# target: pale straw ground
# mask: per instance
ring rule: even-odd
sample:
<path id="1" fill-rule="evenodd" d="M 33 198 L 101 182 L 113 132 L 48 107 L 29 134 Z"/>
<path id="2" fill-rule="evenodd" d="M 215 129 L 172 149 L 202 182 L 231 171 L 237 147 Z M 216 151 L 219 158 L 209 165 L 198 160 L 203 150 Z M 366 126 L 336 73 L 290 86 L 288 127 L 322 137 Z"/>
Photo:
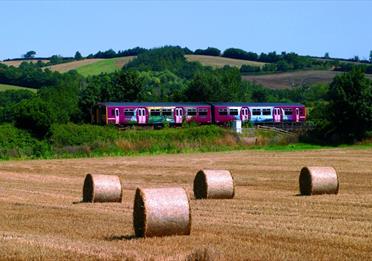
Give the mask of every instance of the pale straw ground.
<path id="1" fill-rule="evenodd" d="M 296 152 L 272 152 L 252 151 L 129 157 L 53 160 L 11 161 L 0 162 L 0 259 L 42 260 L 69 259 L 179 260 L 280 260 L 371 260 L 372 254 L 372 150 L 333 149 L 329 150 Z M 135 238 L 132 223 L 132 215 L 134 194 L 137 186 L 150 187 L 183 186 L 191 197 L 192 227 L 190 236 L 175 236 L 159 238 Z M 234 176 L 236 187 L 234 199 L 218 200 L 194 200 L 192 190 L 193 179 L 197 171 L 203 168 L 225 168 L 231 170 Z M 338 195 L 299 196 L 298 180 L 300 168 L 310 165 L 329 165 L 335 167 L 339 174 L 340 190 Z M 81 203 L 83 181 L 86 173 L 111 174 L 119 175 L 124 186 L 123 203 Z"/>

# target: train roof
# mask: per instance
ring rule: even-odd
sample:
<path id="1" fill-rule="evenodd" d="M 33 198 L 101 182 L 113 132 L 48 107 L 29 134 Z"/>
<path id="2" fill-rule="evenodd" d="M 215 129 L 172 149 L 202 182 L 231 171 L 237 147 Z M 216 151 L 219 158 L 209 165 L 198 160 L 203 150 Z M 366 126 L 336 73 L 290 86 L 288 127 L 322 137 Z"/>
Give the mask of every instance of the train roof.
<path id="1" fill-rule="evenodd" d="M 147 106 L 154 107 L 158 107 L 165 106 L 163 107 L 182 106 L 210 106 L 210 104 L 205 102 L 102 102 L 97 104 L 100 104 L 98 105 L 113 106 L 142 106 L 146 107 Z"/>
<path id="2" fill-rule="evenodd" d="M 114 106 L 140 106 L 147 107 L 145 106 L 154 107 L 158 107 L 165 106 L 163 107 L 184 106 L 211 106 L 209 105 L 218 106 L 237 106 L 235 107 L 244 106 L 255 107 L 266 106 L 270 107 L 283 106 L 281 107 L 290 106 L 302 107 L 305 105 L 298 103 L 269 103 L 265 102 L 261 103 L 257 102 L 256 103 L 252 102 L 210 102 L 212 103 L 204 102 L 101 102 L 97 105 Z"/>
<path id="3" fill-rule="evenodd" d="M 217 102 L 213 103 L 210 103 L 211 105 L 216 106 L 237 106 L 235 107 L 244 106 L 255 107 L 266 106 L 270 107 L 271 106 L 275 107 L 278 106 L 292 106 L 301 107 L 305 106 L 303 104 L 295 103 L 277 103 L 259 102 Z"/>

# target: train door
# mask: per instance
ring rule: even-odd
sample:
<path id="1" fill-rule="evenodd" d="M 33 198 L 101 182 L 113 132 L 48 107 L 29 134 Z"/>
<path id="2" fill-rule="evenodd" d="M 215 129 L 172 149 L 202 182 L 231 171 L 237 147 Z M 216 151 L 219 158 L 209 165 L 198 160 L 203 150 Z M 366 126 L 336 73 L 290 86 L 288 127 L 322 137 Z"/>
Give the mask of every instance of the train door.
<path id="1" fill-rule="evenodd" d="M 178 124 L 182 124 L 183 118 L 183 108 L 177 107 L 174 110 L 174 115 L 175 123 Z"/>
<path id="2" fill-rule="evenodd" d="M 137 111 L 137 123 L 140 124 L 146 124 L 146 109 L 144 108 L 138 108 Z"/>
<path id="3" fill-rule="evenodd" d="M 297 108 L 295 110 L 295 121 L 298 122 L 299 122 L 300 118 L 300 110 L 301 109 Z"/>
<path id="4" fill-rule="evenodd" d="M 281 115 L 282 117 L 281 109 L 279 108 L 274 108 L 273 111 L 273 118 L 275 123 L 281 122 Z"/>
<path id="5" fill-rule="evenodd" d="M 243 122 L 248 121 L 249 121 L 249 111 L 247 107 L 242 107 L 241 110 L 240 114 L 241 118 L 241 119 Z"/>
<path id="6" fill-rule="evenodd" d="M 119 113 L 119 109 L 117 108 L 115 108 L 115 123 L 117 126 L 120 122 Z"/>

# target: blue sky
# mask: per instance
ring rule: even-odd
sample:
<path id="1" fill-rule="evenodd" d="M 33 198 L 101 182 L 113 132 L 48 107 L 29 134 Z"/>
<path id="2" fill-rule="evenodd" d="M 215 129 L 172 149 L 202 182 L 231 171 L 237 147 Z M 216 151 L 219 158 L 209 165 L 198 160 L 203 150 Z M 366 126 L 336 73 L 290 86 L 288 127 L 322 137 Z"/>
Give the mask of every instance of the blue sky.
<path id="1" fill-rule="evenodd" d="M 168 1 L 58 1 L 0 1 L 0 60 L 18 57 L 30 50 L 35 50 L 38 56 L 49 56 L 56 54 L 71 56 L 78 50 L 84 55 L 106 49 L 122 50 L 138 46 L 149 48 L 170 45 L 186 46 L 193 50 L 199 48 L 216 47 L 222 50 L 231 47 L 257 52 L 283 51 L 320 56 L 327 52 L 333 57 L 351 58 L 357 55 L 361 58 L 368 58 L 372 45 L 372 2 L 368 1 Z"/>

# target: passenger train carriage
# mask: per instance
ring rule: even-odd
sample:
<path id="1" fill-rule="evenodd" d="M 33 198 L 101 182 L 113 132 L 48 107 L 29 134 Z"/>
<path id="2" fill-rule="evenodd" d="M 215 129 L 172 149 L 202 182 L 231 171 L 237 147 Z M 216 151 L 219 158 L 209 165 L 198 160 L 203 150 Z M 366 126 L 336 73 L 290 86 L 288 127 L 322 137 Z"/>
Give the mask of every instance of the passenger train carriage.
<path id="1" fill-rule="evenodd" d="M 158 102 L 103 102 L 96 105 L 93 109 L 92 121 L 97 124 L 134 125 L 147 125 L 160 126 L 166 123 L 173 125 L 180 125 L 184 122 L 195 122 L 199 124 L 225 124 L 237 120 L 244 122 L 250 122 L 254 124 L 277 123 L 303 123 L 306 119 L 306 113 L 305 106 L 301 104 L 283 103 L 260 103 L 238 102 L 208 103 L 196 103 Z"/>

